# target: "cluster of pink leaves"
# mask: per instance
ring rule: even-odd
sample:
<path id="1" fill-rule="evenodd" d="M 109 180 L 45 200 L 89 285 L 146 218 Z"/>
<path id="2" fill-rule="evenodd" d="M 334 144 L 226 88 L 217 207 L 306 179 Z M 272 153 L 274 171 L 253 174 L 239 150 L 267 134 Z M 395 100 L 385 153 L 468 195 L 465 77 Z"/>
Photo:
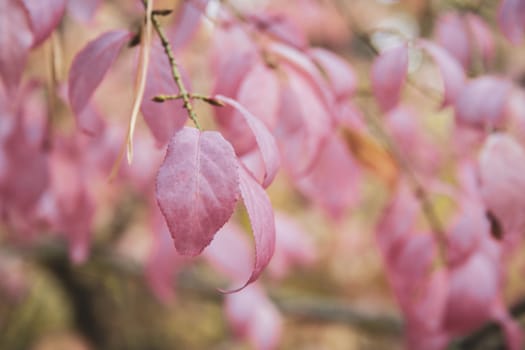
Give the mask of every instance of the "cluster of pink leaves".
<path id="1" fill-rule="evenodd" d="M 510 132 L 513 125 L 520 124 L 522 111 L 511 108 L 512 96 L 520 90 L 507 78 L 496 76 L 484 76 L 468 79 L 464 70 L 470 69 L 477 58 L 488 68 L 495 54 L 495 43 L 491 29 L 479 16 L 448 13 L 439 17 L 436 29 L 436 40 L 439 45 L 421 40 L 415 47 L 422 49 L 434 60 L 441 74 L 444 88 L 443 107 L 451 107 L 455 116 L 454 134 L 457 138 L 455 153 L 457 186 L 450 188 L 441 186 L 422 169 L 418 174 L 431 191 L 443 191 L 460 207 L 456 218 L 448 228 L 445 241 L 428 232 L 421 232 L 416 223 L 421 210 L 415 196 L 402 181 L 378 225 L 377 240 L 385 261 L 388 276 L 407 323 L 406 341 L 409 349 L 444 349 L 452 337 L 468 334 L 490 319 L 500 322 L 510 349 L 521 349 L 523 340 L 522 330 L 509 314 L 502 298 L 505 279 L 505 264 L 515 248 L 523 239 L 525 202 L 520 194 L 525 187 L 525 179 L 522 174 L 525 157 L 525 150 Z M 409 51 L 405 45 L 382 53 L 374 62 L 372 70 L 372 82 L 374 95 L 384 114 L 385 124 L 402 153 L 417 170 L 418 160 L 410 144 L 425 147 L 422 141 L 413 141 L 418 133 L 409 133 L 415 127 L 408 124 L 408 118 L 393 120 L 393 116 L 406 109 L 401 99 L 401 92 L 407 76 Z M 523 1 L 503 1 L 500 10 L 502 29 L 509 39 L 515 42 L 520 38 L 525 22 L 518 18 Z M 435 269 L 437 246 L 441 244 L 446 250 L 439 267 Z M 402 131 L 402 139 L 395 136 Z"/>
<path id="2" fill-rule="evenodd" d="M 128 180 L 148 193 L 153 246 L 145 271 L 149 284 L 162 301 L 173 299 L 173 274 L 199 253 L 229 280 L 234 292 L 226 295 L 226 313 L 235 331 L 261 349 L 275 348 L 282 330 L 282 318 L 257 280 L 266 266 L 273 278 L 284 278 L 293 266 L 313 263 L 316 254 L 312 243 L 292 219 L 275 214 L 265 190 L 273 181 L 281 164 L 293 187 L 337 221 L 358 203 L 363 168 L 336 131 L 341 127 L 366 132 L 360 113 L 352 102 L 358 78 L 346 60 L 325 49 L 310 47 L 302 29 L 283 15 L 268 13 L 245 14 L 242 20 L 220 11 L 211 40 L 210 65 L 215 79 L 211 97 L 225 106 L 213 108 L 218 131 L 203 131 L 186 125 L 188 118 L 180 100 L 160 104 L 152 101 L 153 96 L 180 92 L 171 76 L 171 68 L 158 39 L 153 42 L 141 112 L 161 151 L 139 146 L 136 156 L 137 166 L 121 171 L 120 181 Z M 480 62 L 490 68 L 496 49 L 491 28 L 479 16 L 450 13 L 438 18 L 435 42 L 420 39 L 414 46 L 432 58 L 441 73 L 444 90 L 443 105 L 454 110 L 458 185 L 448 192 L 460 209 L 447 231 L 445 259 L 437 270 L 431 268 L 437 258 L 435 237 L 416 226 L 420 206 L 401 178 L 377 228 L 377 239 L 393 289 L 407 321 L 407 343 L 410 348 L 443 349 L 452 337 L 469 333 L 491 318 L 502 324 L 510 349 L 521 347 L 521 332 L 508 313 L 502 299 L 506 258 L 523 236 L 525 201 L 520 194 L 525 188 L 525 150 L 510 133 L 486 131 L 522 123 L 519 112 L 509 107 L 518 88 L 504 77 L 486 76 L 468 79 L 465 72 Z M 81 262 L 88 257 L 92 222 L 97 204 L 95 184 L 107 175 L 118 150 L 121 134 L 100 117 L 91 98 L 125 46 L 129 44 L 135 34 L 125 30 L 108 31 L 87 44 L 73 59 L 66 91 L 79 130 L 72 135 L 52 135 L 40 83 L 21 81 L 29 52 L 46 40 L 67 13 L 88 22 L 100 1 L 46 0 L 0 0 L 0 211 L 4 224 L 24 242 L 43 229 L 59 232 L 69 241 L 72 261 Z M 372 90 L 384 118 L 382 123 L 402 156 L 431 190 L 437 181 L 433 176 L 443 164 L 443 156 L 426 136 L 415 109 L 402 101 L 402 90 L 408 76 L 409 46 L 404 45 L 379 54 L 371 69 Z M 167 33 L 176 52 L 183 50 L 197 33 L 208 0 L 185 1 Z M 514 43 L 520 42 L 525 28 L 525 1 L 503 0 L 498 15 L 502 32 Z M 242 229 L 230 220 L 240 198 L 244 202 L 255 240 L 255 259 Z M 504 238 L 497 242 L 491 235 L 495 224 L 500 226 Z M 476 135 L 466 148 L 462 143 L 467 134 Z M 182 70 L 183 79 L 189 87 L 188 75 Z"/>
<path id="3" fill-rule="evenodd" d="M 12 238 L 20 242 L 25 243 L 35 238 L 35 232 L 47 229 L 62 233 L 70 242 L 72 260 L 78 262 L 85 260 L 88 252 L 90 229 L 95 207 L 92 190 L 86 185 L 92 177 L 96 177 L 99 167 L 92 167 L 87 163 L 100 162 L 105 155 L 103 137 L 96 141 L 90 139 L 61 135 L 51 136 L 50 116 L 43 94 L 44 86 L 36 81 L 22 82 L 22 77 L 30 51 L 42 44 L 59 24 L 66 10 L 89 18 L 92 12 L 86 5 L 90 4 L 95 8 L 98 1 L 62 1 L 58 0 L 40 1 L 23 0 L 15 1 L 0 1 L 0 82 L 0 121 L 1 125 L 0 148 L 1 169 L 0 182 L 0 209 L 3 221 L 12 232 L 16 233 Z M 95 145 L 92 153 L 85 153 L 82 149 Z"/>

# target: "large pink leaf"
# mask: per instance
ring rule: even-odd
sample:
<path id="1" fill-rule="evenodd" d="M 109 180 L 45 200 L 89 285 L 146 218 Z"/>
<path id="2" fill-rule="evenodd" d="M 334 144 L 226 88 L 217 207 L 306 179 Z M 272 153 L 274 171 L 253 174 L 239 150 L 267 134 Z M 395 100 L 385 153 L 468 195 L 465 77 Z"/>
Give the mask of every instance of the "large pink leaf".
<path id="1" fill-rule="evenodd" d="M 465 83 L 466 79 L 464 70 L 458 61 L 443 48 L 429 41 L 421 40 L 420 44 L 428 53 L 432 57 L 439 69 L 442 77 L 444 88 L 444 96 L 443 107 L 454 103 Z"/>
<path id="2" fill-rule="evenodd" d="M 152 101 L 153 97 L 162 94 L 171 94 L 176 95 L 179 91 L 171 75 L 171 68 L 163 50 L 159 43 L 156 41 L 152 48 L 144 94 L 141 106 L 142 113 L 147 124 L 159 145 L 165 145 L 173 135 L 177 131 L 182 128 L 187 119 L 187 113 L 183 108 L 183 103 L 181 100 L 159 103 Z M 188 82 L 185 79 L 185 85 L 189 86 Z M 184 80 L 184 74 L 182 73 Z"/>
<path id="3" fill-rule="evenodd" d="M 469 33 L 464 20 L 460 15 L 454 12 L 450 12 L 439 17 L 436 29 L 436 42 L 448 51 L 448 52 L 458 60 L 465 69 L 469 68 L 472 56 Z"/>
<path id="4" fill-rule="evenodd" d="M 401 91 L 407 76 L 408 70 L 408 48 L 404 45 L 386 51 L 376 58 L 373 64 L 371 74 L 372 87 L 374 95 L 381 109 L 385 112 L 395 107 L 399 102 L 401 95 Z"/>
<path id="5" fill-rule="evenodd" d="M 19 1 L 9 0 L 0 0 L 0 77 L 3 81 L 7 89 L 8 93 L 17 87 L 25 67 L 28 53 L 33 41 L 33 36 L 31 31 L 30 24 L 23 6 Z"/>
<path id="6" fill-rule="evenodd" d="M 234 100 L 221 95 L 217 95 L 216 98 L 220 101 L 232 107 L 239 112 L 246 122 L 254 136 L 265 164 L 265 175 L 262 184 L 265 189 L 272 182 L 278 170 L 280 161 L 277 145 L 273 136 L 263 122 L 257 118 L 244 107 Z"/>
<path id="7" fill-rule="evenodd" d="M 508 40 L 515 44 L 519 44 L 523 38 L 523 32 L 525 28 L 525 0 L 503 0 L 501 3 L 498 14 L 498 21 L 501 30 Z"/>
<path id="8" fill-rule="evenodd" d="M 240 287 L 229 293 L 239 291 L 258 279 L 258 278 L 273 256 L 275 248 L 275 223 L 273 209 L 270 201 L 264 189 L 256 182 L 251 174 L 241 165 L 240 168 L 240 191 L 250 220 L 255 241 L 255 263 L 251 274 L 248 280 Z"/>
<path id="9" fill-rule="evenodd" d="M 128 31 L 120 30 L 115 30 L 103 34 L 87 44 L 75 57 L 72 64 L 69 75 L 68 94 L 70 103 L 75 114 L 77 116 L 83 111 L 94 92 L 115 60 L 123 45 L 130 39 L 132 34 Z"/>
<path id="10" fill-rule="evenodd" d="M 22 0 L 29 14 L 30 21 L 33 34 L 33 42 L 32 46 L 36 47 L 46 39 L 58 25 L 65 11 L 67 0 Z"/>
<path id="11" fill-rule="evenodd" d="M 201 132 L 193 128 L 185 127 L 174 135 L 170 141 L 165 159 L 159 170 L 157 177 L 156 194 L 158 203 L 165 217 L 177 250 L 181 255 L 197 256 L 211 241 L 216 232 L 230 219 L 239 196 L 239 183 L 238 166 L 232 146 L 217 132 Z"/>
<path id="12" fill-rule="evenodd" d="M 457 98 L 455 105 L 455 110 L 457 121 L 464 124 L 484 128 L 489 127 L 491 128 L 501 126 L 505 120 L 505 110 L 511 91 L 511 83 L 500 78 L 488 76 L 485 76 L 469 81 Z"/>

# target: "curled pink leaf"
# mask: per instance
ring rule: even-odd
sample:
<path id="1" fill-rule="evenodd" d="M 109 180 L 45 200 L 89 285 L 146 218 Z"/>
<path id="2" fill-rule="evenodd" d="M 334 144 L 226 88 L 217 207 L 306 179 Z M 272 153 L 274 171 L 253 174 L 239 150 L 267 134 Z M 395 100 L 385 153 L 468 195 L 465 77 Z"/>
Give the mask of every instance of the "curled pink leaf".
<path id="1" fill-rule="evenodd" d="M 166 157 L 157 174 L 156 195 L 158 203 L 166 220 L 177 250 L 181 255 L 197 256 L 211 241 L 216 233 L 230 218 L 239 197 L 239 183 L 238 166 L 232 146 L 217 132 L 201 132 L 193 128 L 185 127 L 174 135 L 171 139 L 167 150 Z"/>
<path id="2" fill-rule="evenodd" d="M 28 12 L 33 35 L 33 41 L 32 46 L 35 47 L 39 45 L 49 37 L 49 36 L 58 25 L 64 14 L 67 1 L 65 0 L 22 0 Z"/>
<path id="3" fill-rule="evenodd" d="M 131 37 L 131 32 L 122 30 L 115 30 L 103 34 L 87 44 L 74 58 L 69 74 L 68 92 L 69 100 L 75 115 L 77 116 L 83 111 L 94 92 L 115 60 L 122 47 Z"/>
<path id="4" fill-rule="evenodd" d="M 454 103 L 465 83 L 466 79 L 464 70 L 457 60 L 443 48 L 431 42 L 422 39 L 420 42 L 421 47 L 425 49 L 435 62 L 439 69 L 442 77 L 444 88 L 444 94 L 443 107 Z"/>
<path id="5" fill-rule="evenodd" d="M 385 112 L 393 108 L 399 103 L 401 95 L 401 91 L 406 79 L 408 72 L 408 49 L 406 45 L 403 45 L 386 51 L 376 58 L 373 64 L 371 74 L 372 87 L 373 93 L 381 109 Z"/>
<path id="6" fill-rule="evenodd" d="M 240 172 L 240 192 L 250 220 L 255 241 L 255 260 L 253 269 L 249 278 L 242 286 L 227 293 L 232 293 L 240 291 L 253 282 L 257 280 L 270 261 L 274 253 L 276 236 L 274 215 L 271 203 L 264 189 L 256 182 L 251 174 L 241 165 L 239 168 Z"/>
<path id="7" fill-rule="evenodd" d="M 220 95 L 215 96 L 215 98 L 224 103 L 232 107 L 239 112 L 246 122 L 254 136 L 265 164 L 265 175 L 262 184 L 264 188 L 268 187 L 276 176 L 280 163 L 278 150 L 275 139 L 263 122 L 257 118 L 243 106 L 236 101 L 227 97 Z"/>
<path id="8" fill-rule="evenodd" d="M 501 126 L 505 120 L 505 111 L 511 90 L 511 83 L 505 80 L 495 77 L 485 76 L 469 81 L 465 86 L 457 98 L 455 105 L 455 113 L 457 121 L 464 124 L 483 128 L 487 127 L 491 128 Z"/>

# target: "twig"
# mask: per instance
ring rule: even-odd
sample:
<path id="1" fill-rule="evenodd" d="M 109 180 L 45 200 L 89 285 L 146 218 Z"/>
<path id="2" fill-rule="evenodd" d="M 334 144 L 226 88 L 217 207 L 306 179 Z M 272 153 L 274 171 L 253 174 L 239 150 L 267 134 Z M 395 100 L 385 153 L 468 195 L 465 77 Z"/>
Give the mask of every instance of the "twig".
<path id="1" fill-rule="evenodd" d="M 210 104 L 214 106 L 221 107 L 225 106 L 225 104 L 217 99 L 212 97 L 200 94 L 191 93 L 187 95 L 190 99 L 194 99 L 201 100 Z M 152 98 L 153 102 L 157 102 L 161 103 L 169 100 L 173 100 L 182 99 L 184 95 L 180 94 L 176 94 L 178 95 L 158 95 Z"/>
<path id="2" fill-rule="evenodd" d="M 152 13 L 151 19 L 153 26 L 159 37 L 162 46 L 170 63 L 172 76 L 174 81 L 178 88 L 183 102 L 183 106 L 187 111 L 190 118 L 196 127 L 197 129 L 201 130 L 198 120 L 197 116 L 193 108 L 191 101 L 190 95 L 187 90 L 185 86 L 180 72 L 179 67 L 168 39 L 157 17 L 157 16 L 165 14 L 157 11 Z M 147 0 L 143 0 L 144 7 L 147 5 Z"/>

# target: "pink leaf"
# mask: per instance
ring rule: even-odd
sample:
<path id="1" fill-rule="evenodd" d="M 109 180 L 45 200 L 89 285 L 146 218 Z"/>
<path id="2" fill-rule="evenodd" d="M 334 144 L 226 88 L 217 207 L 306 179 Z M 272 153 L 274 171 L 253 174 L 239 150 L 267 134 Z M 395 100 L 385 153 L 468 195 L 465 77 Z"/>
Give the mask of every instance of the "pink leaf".
<path id="1" fill-rule="evenodd" d="M 196 34 L 201 22 L 202 14 L 206 11 L 206 7 L 209 1 L 210 0 L 192 0 L 190 1 L 184 1 L 180 7 L 175 20 L 174 24 L 170 29 L 172 47 L 176 50 L 183 48 Z"/>
<path id="2" fill-rule="evenodd" d="M 484 145 L 479 157 L 479 176 L 481 187 L 481 193 L 487 208 L 500 222 L 503 227 L 505 235 L 516 233 L 520 233 L 525 227 L 525 217 L 523 214 L 525 211 L 525 176 L 525 152 L 521 145 L 508 135 L 497 133 L 489 136 Z"/>
<path id="3" fill-rule="evenodd" d="M 313 89 L 315 94 L 319 97 L 316 98 L 321 101 L 331 117 L 335 119 L 334 102 L 334 97 L 331 91 L 330 86 L 325 80 L 316 66 L 310 57 L 301 51 L 286 45 L 276 43 L 272 43 L 268 47 L 269 50 L 274 53 L 288 63 L 289 71 L 293 71 L 304 79 L 309 88 Z M 303 100 L 308 101 L 308 99 Z"/>
<path id="4" fill-rule="evenodd" d="M 315 261 L 317 253 L 315 245 L 312 239 L 294 219 L 283 214 L 278 213 L 275 217 L 276 233 L 276 244 L 275 253 L 268 267 L 268 271 L 274 279 L 281 279 L 288 275 L 294 265 L 302 266 L 306 266 L 311 264 Z"/>
<path id="5" fill-rule="evenodd" d="M 271 350 L 276 349 L 282 332 L 282 317 L 278 310 L 261 289 L 259 285 L 254 284 L 243 290 L 237 293 L 226 296 L 225 305 L 226 316 L 234 331 L 240 336 L 247 339 L 256 350 Z"/>
<path id="6" fill-rule="evenodd" d="M 318 204 L 332 219 L 341 219 L 347 210 L 358 202 L 359 196 L 358 190 L 361 177 L 361 172 L 355 160 L 349 152 L 342 141 L 338 137 L 333 136 L 322 146 L 310 171 L 304 176 L 297 180 L 297 186 L 302 193 L 314 203 Z"/>
<path id="7" fill-rule="evenodd" d="M 473 126 L 484 128 L 489 127 L 491 128 L 501 126 L 505 119 L 505 109 L 511 90 L 511 83 L 499 78 L 488 76 L 484 76 L 468 82 L 457 98 L 455 105 L 455 111 L 458 122 Z"/>
<path id="8" fill-rule="evenodd" d="M 245 281 L 249 278 L 251 271 L 251 266 L 253 263 L 252 253 L 249 241 L 241 228 L 236 224 L 231 221 L 219 230 L 211 243 L 203 253 L 204 257 L 209 261 L 213 268 L 220 272 L 229 278 L 234 282 L 241 283 Z"/>
<path id="9" fill-rule="evenodd" d="M 69 75 L 68 94 L 70 103 L 75 114 L 77 116 L 83 111 L 94 92 L 115 60 L 122 47 L 131 37 L 131 33 L 123 30 L 115 30 L 103 34 L 87 44 L 75 57 L 72 64 Z"/>
<path id="10" fill-rule="evenodd" d="M 264 32 L 273 38 L 283 43 L 294 47 L 298 49 L 305 49 L 308 45 L 308 40 L 304 32 L 287 16 L 285 16 L 281 13 L 274 14 L 264 13 L 257 13 L 249 16 L 249 20 L 253 21 L 259 30 Z"/>
<path id="11" fill-rule="evenodd" d="M 281 99 L 279 113 L 280 118 L 274 132 L 279 142 L 284 165 L 294 178 L 298 178 L 304 175 L 311 169 L 325 142 L 332 136 L 333 128 L 330 113 L 325 107 L 319 95 L 304 76 L 289 68 L 286 82 L 281 88 Z"/>
<path id="12" fill-rule="evenodd" d="M 254 136 L 265 164 L 265 175 L 262 184 L 265 189 L 272 182 L 277 173 L 280 164 L 278 149 L 274 138 L 262 121 L 258 119 L 244 107 L 234 100 L 221 95 L 217 95 L 216 98 L 222 102 L 232 107 L 239 112 L 246 122 Z"/>
<path id="13" fill-rule="evenodd" d="M 42 43 L 46 39 L 47 39 L 52 32 L 58 25 L 64 14 L 66 6 L 66 0 L 22 0 L 25 6 L 28 11 L 33 35 L 33 42 L 32 46 L 35 47 Z"/>
<path id="14" fill-rule="evenodd" d="M 498 14 L 498 20 L 500 28 L 507 39 L 516 45 L 520 43 L 523 38 L 523 34 L 525 22 L 525 0 L 503 0 L 501 3 Z"/>
<path id="15" fill-rule="evenodd" d="M 459 333 L 468 332 L 479 327 L 489 319 L 491 315 L 491 305 L 498 296 L 499 284 L 500 279 L 498 269 L 493 263 L 481 254 L 476 254 L 463 264 L 450 270 L 449 283 L 449 288 L 445 312 L 444 325 L 448 330 Z"/>
<path id="16" fill-rule="evenodd" d="M 175 297 L 174 291 L 175 283 L 175 275 L 188 260 L 177 253 L 172 244 L 170 233 L 164 219 L 158 209 L 154 207 L 152 215 L 151 226 L 153 234 L 153 241 L 151 250 L 145 268 L 145 276 L 148 284 L 152 291 L 159 300 L 164 303 L 171 303 Z"/>
<path id="17" fill-rule="evenodd" d="M 28 53 L 33 41 L 33 37 L 25 9 L 19 1 L 9 0 L 0 0 L 0 77 L 3 81 L 8 93 L 17 87 L 19 83 L 26 64 Z"/>
<path id="18" fill-rule="evenodd" d="M 375 59 L 372 67 L 371 76 L 373 93 L 382 110 L 385 112 L 393 108 L 399 103 L 401 95 L 401 91 L 406 79 L 408 72 L 408 50 L 405 44 L 401 46 L 391 49 L 383 53 Z"/>
<path id="19" fill-rule="evenodd" d="M 465 16 L 466 23 L 469 28 L 472 37 L 478 51 L 482 58 L 484 63 L 487 64 L 494 58 L 496 51 L 494 36 L 490 27 L 480 16 L 470 13 Z"/>
<path id="20" fill-rule="evenodd" d="M 256 182 L 251 174 L 250 175 L 241 164 L 239 168 L 240 172 L 240 191 L 250 220 L 255 241 L 255 262 L 250 278 L 240 287 L 228 293 L 240 291 L 253 282 L 257 280 L 260 275 L 272 258 L 275 248 L 275 226 L 274 215 L 271 203 L 266 193 L 260 185 Z"/>
<path id="21" fill-rule="evenodd" d="M 273 70 L 269 68 L 262 62 L 257 62 L 245 75 L 236 92 L 236 100 L 247 110 L 260 120 L 271 130 L 274 128 L 277 121 L 277 114 L 279 99 L 279 82 L 277 76 Z M 221 130 L 226 139 L 230 141 L 234 147 L 238 155 L 243 155 L 252 150 L 256 144 L 256 139 L 245 119 L 240 112 L 227 108 L 231 111 L 227 116 L 220 112 L 221 118 Z"/>
<path id="22" fill-rule="evenodd" d="M 464 199 L 463 207 L 464 207 L 453 226 L 448 237 L 447 254 L 447 258 L 449 266 L 455 266 L 463 262 L 471 256 L 478 248 L 482 239 L 488 238 L 490 227 L 488 221 L 481 205 L 476 202 L 472 203 Z"/>
<path id="23" fill-rule="evenodd" d="M 445 49 L 460 62 L 463 68 L 467 69 L 470 64 L 472 56 L 469 33 L 466 26 L 463 18 L 456 13 L 452 12 L 440 16 L 436 28 L 436 42 Z"/>
<path id="24" fill-rule="evenodd" d="M 144 94 L 141 106 L 142 113 L 146 122 L 157 142 L 161 146 L 166 144 L 174 133 L 183 127 L 187 119 L 187 112 L 182 108 L 183 104 L 181 100 L 159 103 L 152 101 L 153 97 L 162 94 L 172 94 L 176 95 L 179 91 L 171 75 L 171 68 L 162 47 L 157 41 L 152 47 L 150 63 L 148 66 L 148 71 Z M 184 85 L 189 86 L 187 80 Z M 182 71 L 183 81 L 185 75 Z"/>
<path id="25" fill-rule="evenodd" d="M 177 250 L 181 255 L 197 256 L 211 241 L 216 232 L 228 221 L 232 214 L 239 195 L 239 183 L 238 166 L 232 146 L 217 132 L 201 132 L 193 128 L 185 127 L 172 137 L 169 144 L 165 159 L 159 170 L 157 177 L 156 195 L 158 203 L 165 217 Z"/>
<path id="26" fill-rule="evenodd" d="M 357 85 L 357 75 L 353 69 L 347 61 L 328 50 L 320 48 L 309 49 L 310 54 L 316 62 L 320 65 L 327 77 L 329 82 L 333 89 L 336 96 L 336 101 L 348 102 L 344 99 L 350 98 L 355 92 Z"/>
<path id="27" fill-rule="evenodd" d="M 421 39 L 420 44 L 428 53 L 432 57 L 439 69 L 443 80 L 444 88 L 444 96 L 443 107 L 454 103 L 456 98 L 463 87 L 465 83 L 466 79 L 464 70 L 457 60 L 444 49 L 434 43 Z"/>

